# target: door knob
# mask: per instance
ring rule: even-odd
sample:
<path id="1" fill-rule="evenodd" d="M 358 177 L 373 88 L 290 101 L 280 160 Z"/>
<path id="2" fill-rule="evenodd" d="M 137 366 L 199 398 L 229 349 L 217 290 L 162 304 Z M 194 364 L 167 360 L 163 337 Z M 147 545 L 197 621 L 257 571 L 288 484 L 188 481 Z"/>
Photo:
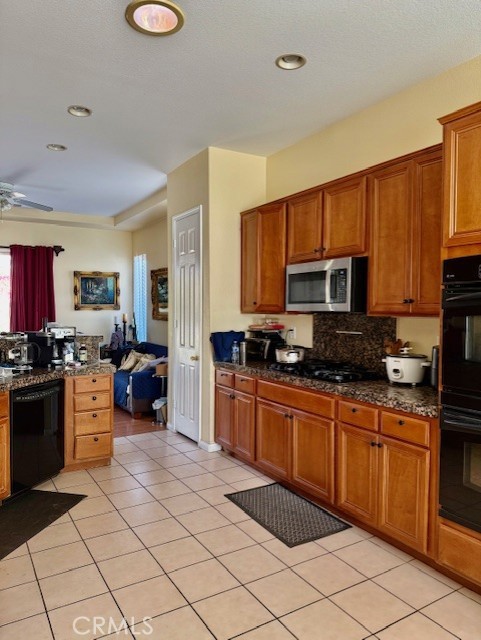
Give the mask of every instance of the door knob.
<path id="1" fill-rule="evenodd" d="M 199 356 L 195 355 L 193 356 L 191 356 L 190 359 L 192 361 L 197 361 L 199 360 Z"/>

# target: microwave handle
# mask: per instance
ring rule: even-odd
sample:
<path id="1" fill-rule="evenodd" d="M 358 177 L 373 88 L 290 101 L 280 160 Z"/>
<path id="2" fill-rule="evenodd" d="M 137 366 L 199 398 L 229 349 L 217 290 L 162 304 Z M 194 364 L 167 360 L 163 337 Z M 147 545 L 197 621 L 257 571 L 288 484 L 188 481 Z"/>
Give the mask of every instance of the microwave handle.
<path id="1" fill-rule="evenodd" d="M 325 303 L 330 304 L 332 300 L 331 295 L 331 283 L 332 269 L 326 269 L 325 274 L 326 272 L 325 283 Z"/>
<path id="2" fill-rule="evenodd" d="M 481 299 L 481 292 L 470 292 L 472 293 L 460 294 L 451 294 L 450 297 L 446 297 L 444 301 L 445 303 L 460 302 L 473 300 L 473 301 Z"/>
<path id="3" fill-rule="evenodd" d="M 333 299 L 337 299 L 338 291 L 337 289 L 338 279 L 337 275 L 334 270 L 331 270 L 330 273 L 329 278 L 330 282 L 329 297 L 331 303 Z"/>

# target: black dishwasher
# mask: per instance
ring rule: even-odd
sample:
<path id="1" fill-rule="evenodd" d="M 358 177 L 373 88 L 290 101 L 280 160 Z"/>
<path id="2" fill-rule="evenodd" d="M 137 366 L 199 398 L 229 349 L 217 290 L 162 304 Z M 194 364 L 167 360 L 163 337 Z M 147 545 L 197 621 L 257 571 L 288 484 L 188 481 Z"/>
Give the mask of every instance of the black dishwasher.
<path id="1" fill-rule="evenodd" d="M 10 415 L 11 437 L 11 478 L 12 496 L 32 487 L 58 473 L 64 465 L 63 444 L 63 380 L 56 380 L 11 391 Z"/>

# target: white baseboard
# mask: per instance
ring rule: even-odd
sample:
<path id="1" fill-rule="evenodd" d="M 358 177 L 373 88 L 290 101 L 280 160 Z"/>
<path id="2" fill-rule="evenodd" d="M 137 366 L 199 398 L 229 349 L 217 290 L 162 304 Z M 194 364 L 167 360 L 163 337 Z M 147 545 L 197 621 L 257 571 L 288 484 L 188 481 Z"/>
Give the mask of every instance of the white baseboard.
<path id="1" fill-rule="evenodd" d="M 216 443 L 209 443 L 201 440 L 198 444 L 199 448 L 208 452 L 215 452 L 221 450 L 221 446 Z"/>
<path id="2" fill-rule="evenodd" d="M 172 423 L 168 422 L 166 424 L 166 428 L 171 431 L 176 432 L 176 430 L 174 426 L 173 427 Z"/>

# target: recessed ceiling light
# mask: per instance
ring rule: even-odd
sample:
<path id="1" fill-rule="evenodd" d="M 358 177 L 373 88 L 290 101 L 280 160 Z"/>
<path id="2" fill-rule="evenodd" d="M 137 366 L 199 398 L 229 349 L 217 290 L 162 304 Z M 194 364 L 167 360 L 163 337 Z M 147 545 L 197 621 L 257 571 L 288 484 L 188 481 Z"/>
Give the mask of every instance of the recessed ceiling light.
<path id="1" fill-rule="evenodd" d="M 92 114 L 92 110 L 86 107 L 79 105 L 72 105 L 68 107 L 68 113 L 69 113 L 74 116 L 79 117 L 87 117 L 91 115 Z"/>
<path id="2" fill-rule="evenodd" d="M 61 144 L 51 143 L 46 145 L 47 149 L 54 151 L 66 151 L 67 149 L 67 147 Z"/>
<path id="3" fill-rule="evenodd" d="M 138 31 L 145 34 L 159 36 L 163 36 L 172 34 L 180 30 L 184 23 L 184 16 L 182 11 L 179 7 L 169 0 L 132 0 L 125 11 L 125 16 L 129 24 Z"/>
<path id="4" fill-rule="evenodd" d="M 280 68 L 286 70 L 292 70 L 300 68 L 305 65 L 307 61 L 305 57 L 301 55 L 297 54 L 285 54 L 280 56 L 276 59 L 275 64 Z"/>

